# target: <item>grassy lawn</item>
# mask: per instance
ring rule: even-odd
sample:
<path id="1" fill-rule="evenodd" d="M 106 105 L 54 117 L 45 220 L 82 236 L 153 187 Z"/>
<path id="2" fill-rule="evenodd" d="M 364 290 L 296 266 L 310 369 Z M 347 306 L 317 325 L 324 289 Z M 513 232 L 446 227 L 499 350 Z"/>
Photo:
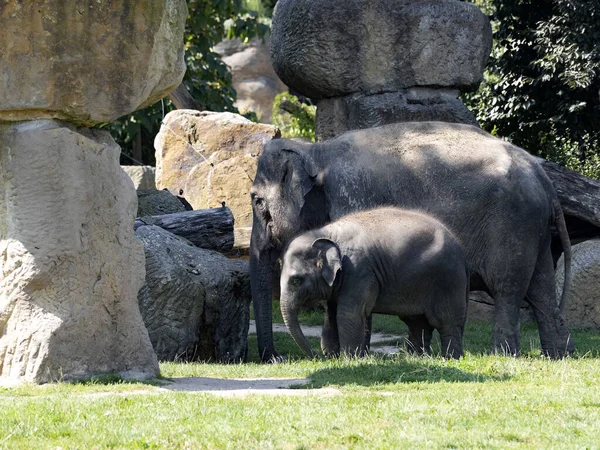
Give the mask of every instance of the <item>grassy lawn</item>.
<path id="1" fill-rule="evenodd" d="M 371 357 L 360 360 L 306 360 L 287 335 L 276 334 L 277 348 L 289 356 L 289 362 L 277 365 L 251 363 L 234 365 L 163 363 L 161 369 L 164 378 L 190 376 L 237 378 L 277 377 L 310 378 L 310 383 L 296 387 L 307 393 L 313 388 L 328 387 L 336 390 L 328 395 L 288 396 L 255 395 L 229 398 L 208 394 L 160 391 L 159 383 L 129 383 L 109 378 L 85 383 L 0 389 L 0 448 L 306 448 L 600 448 L 600 335 L 596 332 L 576 331 L 575 336 L 578 352 L 574 357 L 560 361 L 551 361 L 540 356 L 536 327 L 527 324 L 522 331 L 522 358 L 486 355 L 491 329 L 488 324 L 470 324 L 465 335 L 466 357 L 458 361 L 446 361 L 438 356 L 419 358 L 402 353 L 392 357 Z M 402 333 L 404 329 L 396 318 L 377 317 L 373 326 L 380 331 Z M 251 359 L 256 360 L 256 340 L 250 340 Z M 304 319 L 320 322 L 318 313 Z M 311 339 L 317 349 L 319 339 Z"/>

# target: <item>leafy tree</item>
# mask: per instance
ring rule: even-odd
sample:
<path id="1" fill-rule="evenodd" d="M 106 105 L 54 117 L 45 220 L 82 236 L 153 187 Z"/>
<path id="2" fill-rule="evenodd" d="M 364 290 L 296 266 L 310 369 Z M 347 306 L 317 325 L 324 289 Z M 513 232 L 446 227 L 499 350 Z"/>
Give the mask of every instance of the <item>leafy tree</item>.
<path id="1" fill-rule="evenodd" d="M 600 0 L 485 0 L 485 6 L 493 8 L 494 49 L 487 68 L 486 80 L 478 92 L 467 97 L 467 103 L 476 113 L 484 129 L 504 137 L 535 154 L 557 161 L 592 176 L 600 176 Z"/>
<path id="2" fill-rule="evenodd" d="M 273 124 L 280 128 L 283 137 L 288 138 L 299 137 L 314 142 L 315 140 L 315 125 L 316 107 L 302 102 L 297 97 L 290 93 L 286 92 L 282 92 L 275 97 L 273 105 Z"/>
<path id="3" fill-rule="evenodd" d="M 189 14 L 186 22 L 185 37 L 185 59 L 187 67 L 184 83 L 201 110 L 238 112 L 234 105 L 236 94 L 232 86 L 231 75 L 227 67 L 213 50 L 214 46 L 226 37 L 231 38 L 240 37 L 244 42 L 256 36 L 264 36 L 270 28 L 260 19 L 257 12 L 246 10 L 246 3 L 240 0 L 187 0 Z M 148 164 L 154 164 L 154 154 L 153 141 L 160 128 L 162 116 L 175 108 L 167 98 L 155 105 L 123 117 L 112 123 L 99 125 L 110 132 L 123 150 L 122 163 L 131 164 L 131 159 Z"/>

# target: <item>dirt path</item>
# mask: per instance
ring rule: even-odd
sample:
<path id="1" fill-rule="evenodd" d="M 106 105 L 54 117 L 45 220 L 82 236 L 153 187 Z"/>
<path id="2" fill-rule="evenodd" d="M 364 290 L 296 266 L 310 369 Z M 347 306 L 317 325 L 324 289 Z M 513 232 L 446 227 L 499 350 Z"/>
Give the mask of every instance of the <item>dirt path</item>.
<path id="1" fill-rule="evenodd" d="M 388 345 L 382 346 L 377 344 L 395 342 L 404 342 L 404 336 L 390 334 L 378 333 L 373 333 L 371 336 L 371 350 L 378 353 L 389 354 L 397 353 L 398 348 L 393 346 Z M 314 326 L 300 325 L 306 337 L 320 337 L 321 333 L 321 326 Z M 288 331 L 284 324 L 279 324 L 275 323 L 273 326 L 273 333 L 288 333 Z M 249 334 L 256 334 L 256 330 L 255 321 L 251 319 L 250 323 Z"/>

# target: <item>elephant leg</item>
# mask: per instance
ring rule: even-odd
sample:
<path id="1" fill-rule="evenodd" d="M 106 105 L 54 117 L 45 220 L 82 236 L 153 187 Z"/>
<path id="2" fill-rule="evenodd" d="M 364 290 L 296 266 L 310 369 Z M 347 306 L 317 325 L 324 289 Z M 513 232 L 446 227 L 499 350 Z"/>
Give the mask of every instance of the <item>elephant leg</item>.
<path id="1" fill-rule="evenodd" d="M 431 353 L 431 344 L 433 329 L 427 320 L 424 316 L 415 316 L 411 317 L 405 317 L 401 319 L 405 322 L 409 329 L 407 350 L 411 353 L 419 354 L 420 355 L 424 353 L 429 354 Z"/>
<path id="2" fill-rule="evenodd" d="M 340 350 L 340 342 L 338 333 L 337 316 L 337 304 L 334 302 L 328 302 L 327 306 L 327 310 L 324 316 L 324 321 L 321 339 L 321 348 L 325 357 L 335 357 L 339 356 Z"/>
<path id="3" fill-rule="evenodd" d="M 366 324 L 364 340 L 364 348 L 367 353 L 369 353 L 370 349 L 371 338 L 372 330 L 372 314 L 369 314 L 366 320 Z"/>
<path id="4" fill-rule="evenodd" d="M 440 334 L 441 348 L 442 355 L 446 358 L 450 358 L 459 359 L 463 354 L 463 346 L 462 341 L 463 327 L 459 325 L 452 325 L 454 326 L 443 327 L 437 330 Z"/>
<path id="5" fill-rule="evenodd" d="M 353 356 L 364 356 L 366 351 L 365 344 L 365 340 L 368 318 L 371 314 L 374 305 L 379 293 L 379 289 L 377 280 L 371 277 L 366 277 L 361 279 L 360 285 L 344 285 L 338 293 L 337 300 L 337 316 L 336 314 L 341 352 Z M 356 278 L 360 278 L 358 274 Z"/>
<path id="6" fill-rule="evenodd" d="M 512 293 L 508 292 L 498 292 L 493 295 L 495 304 L 494 313 L 494 323 L 492 341 L 492 351 L 496 353 L 507 355 L 518 356 L 520 351 L 520 325 L 519 320 L 520 316 L 520 305 L 525 292 Z"/>
<path id="7" fill-rule="evenodd" d="M 276 257 L 270 252 L 259 252 L 251 250 L 250 264 L 251 286 L 252 300 L 256 324 L 259 355 L 263 362 L 279 362 L 283 361 L 283 357 L 278 354 L 274 346 L 272 324 L 272 292 L 274 280 L 277 276 L 276 266 L 273 262 Z"/>
<path id="8" fill-rule="evenodd" d="M 366 323 L 366 317 L 362 314 L 356 314 L 357 311 L 348 311 L 338 310 L 338 329 L 340 341 L 340 349 L 342 353 L 351 356 L 365 356 L 364 338 Z"/>
<path id="9" fill-rule="evenodd" d="M 539 256 L 527 293 L 526 299 L 532 307 L 538 326 L 543 354 L 554 358 L 560 358 L 574 351 L 574 341 L 570 334 L 564 317 L 559 308 L 556 296 L 554 265 L 550 248 Z"/>

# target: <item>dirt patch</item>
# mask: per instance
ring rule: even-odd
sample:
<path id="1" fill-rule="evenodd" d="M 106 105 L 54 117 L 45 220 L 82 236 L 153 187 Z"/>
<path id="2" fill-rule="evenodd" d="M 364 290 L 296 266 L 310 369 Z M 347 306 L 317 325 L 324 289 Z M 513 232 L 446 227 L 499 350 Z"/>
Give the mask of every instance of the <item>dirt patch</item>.
<path id="1" fill-rule="evenodd" d="M 310 380 L 306 378 L 295 378 L 291 379 L 287 378 L 277 379 L 268 378 L 250 379 L 228 379 L 201 377 L 184 377 L 182 378 L 173 378 L 170 383 L 165 385 L 159 389 L 163 391 L 209 393 L 228 397 L 233 396 L 242 396 L 258 394 L 273 395 L 303 396 L 318 395 L 334 395 L 339 394 L 339 390 L 330 388 L 314 389 L 292 389 L 291 386 L 297 386 L 309 384 Z"/>

